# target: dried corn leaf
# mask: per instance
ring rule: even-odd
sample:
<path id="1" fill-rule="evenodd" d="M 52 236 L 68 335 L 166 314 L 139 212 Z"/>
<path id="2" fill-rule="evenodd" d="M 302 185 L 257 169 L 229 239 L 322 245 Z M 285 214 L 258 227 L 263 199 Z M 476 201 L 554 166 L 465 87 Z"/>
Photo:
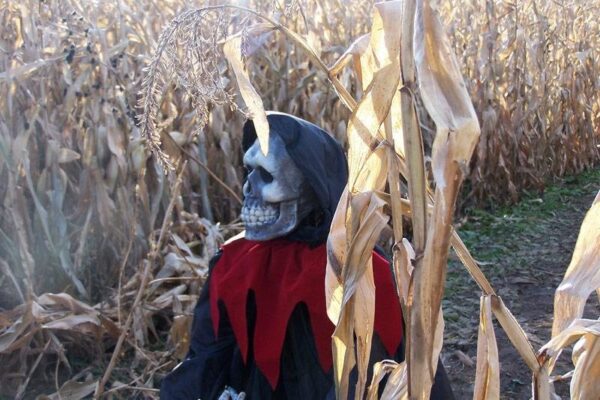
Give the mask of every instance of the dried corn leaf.
<path id="1" fill-rule="evenodd" d="M 406 166 L 402 171 L 407 180 L 408 192 L 412 212 L 411 219 L 413 234 L 412 244 L 415 250 L 419 255 L 423 254 L 426 242 L 427 216 L 427 182 L 426 178 L 422 135 L 419 123 L 417 119 L 414 90 L 415 86 L 415 67 L 413 49 L 413 45 L 415 13 L 415 0 L 407 0 L 403 2 L 401 35 L 401 66 L 402 88 L 393 99 L 393 105 L 397 107 L 396 112 L 392 114 L 391 128 L 394 140 L 394 147 L 398 154 L 404 153 Z M 410 323 L 412 312 L 408 314 L 408 342 L 411 342 Z M 421 263 L 417 261 L 417 266 Z"/>
<path id="2" fill-rule="evenodd" d="M 539 370 L 539 364 L 535 355 L 535 353 L 528 339 L 526 334 L 512 314 L 505 305 L 499 296 L 492 296 L 491 299 L 492 310 L 496 318 L 506 333 L 509 339 L 521 356 L 529 368 L 533 371 Z"/>
<path id="3" fill-rule="evenodd" d="M 437 17 L 427 2 L 423 2 L 417 10 L 414 49 L 417 77 L 424 105 L 436 126 L 436 136 L 433 147 L 442 147 L 447 141 L 452 149 L 452 158 L 455 162 L 462 163 L 469 162 L 480 133 L 479 123 L 461 73 L 460 67 L 450 44 Z M 444 183 L 443 176 L 443 164 L 438 164 L 437 171 L 434 165 L 434 174 L 436 174 L 436 182 Z M 435 154 L 435 149 L 431 151 Z"/>
<path id="4" fill-rule="evenodd" d="M 571 399 L 576 400 L 600 398 L 600 324 L 599 320 L 575 319 L 568 327 L 564 329 L 539 350 L 538 356 L 546 365 L 552 367 L 563 349 L 575 343 L 572 359 L 575 366 L 572 377 L 571 384 Z"/>
<path id="5" fill-rule="evenodd" d="M 94 308 L 85 303 L 74 298 L 70 295 L 66 293 L 60 293 L 56 294 L 50 293 L 45 293 L 37 298 L 36 303 L 50 309 L 59 309 L 68 310 L 77 313 L 96 313 Z"/>
<path id="6" fill-rule="evenodd" d="M 409 286 L 412 274 L 414 269 L 412 265 L 412 261 L 415 257 L 415 253 L 409 241 L 405 237 L 400 244 L 395 245 L 400 248 L 395 252 L 395 256 L 393 261 L 394 273 L 396 284 L 400 300 L 401 299 L 403 304 L 407 304 L 409 295 Z"/>
<path id="7" fill-rule="evenodd" d="M 191 328 L 192 326 L 192 316 L 188 315 L 178 315 L 173 318 L 173 323 L 170 330 L 170 339 L 175 348 L 174 354 L 179 360 L 183 360 L 187 353 L 189 348 Z"/>
<path id="8" fill-rule="evenodd" d="M 60 148 L 58 151 L 57 158 L 57 162 L 60 163 L 67 163 L 81 159 L 80 158 L 80 154 L 75 151 L 72 150 L 67 148 Z"/>
<path id="9" fill-rule="evenodd" d="M 585 334 L 577 343 L 574 348 L 573 355 L 573 361 L 575 368 L 571 383 L 571 399 L 575 400 L 590 399 L 600 399 L 600 330 L 596 330 L 593 334 L 589 333 Z"/>
<path id="10" fill-rule="evenodd" d="M 48 396 L 44 395 L 38 396 L 35 400 L 80 400 L 86 398 L 92 394 L 94 390 L 98 383 L 98 381 L 79 382 L 74 380 L 69 380 L 63 384 L 57 392 Z"/>
<path id="11" fill-rule="evenodd" d="M 334 373 L 337 395 L 341 398 L 347 398 L 349 372 L 356 364 L 358 375 L 356 398 L 361 398 L 365 388 L 373 328 L 375 290 L 372 273 L 372 249 L 388 219 L 381 213 L 384 202 L 369 191 L 383 189 L 387 175 L 387 152 L 385 148 L 376 146 L 379 129 L 388 115 L 399 80 L 399 31 L 393 27 L 400 15 L 399 3 L 392 2 L 375 4 L 372 31 L 367 49 L 362 45 L 360 51 L 365 53 L 360 58 L 361 74 L 365 93 L 352 115 L 348 125 L 349 159 L 349 186 L 336 211 L 328 244 L 329 249 L 328 276 L 326 285 L 328 314 L 336 326 L 333 338 L 334 360 Z M 356 336 L 357 349 L 353 348 Z"/>
<path id="12" fill-rule="evenodd" d="M 229 38 L 225 43 L 223 47 L 224 54 L 231 66 L 236 77 L 241 96 L 247 107 L 254 124 L 255 130 L 263 153 L 267 155 L 269 140 L 269 127 L 261 96 L 258 93 L 250 81 L 249 75 L 243 60 L 242 44 L 243 34 L 238 34 Z M 248 35 L 261 33 L 268 29 L 263 23 L 252 27 L 247 33 Z"/>
<path id="13" fill-rule="evenodd" d="M 387 175 L 387 163 L 386 152 L 381 148 L 375 149 L 379 129 L 388 115 L 399 81 L 399 53 L 400 33 L 396 26 L 401 14 L 401 3 L 397 2 L 376 3 L 374 10 L 372 30 L 369 47 L 360 58 L 362 83 L 365 90 L 365 94 L 358 104 L 349 121 L 347 131 L 349 146 L 348 155 L 350 191 L 377 190 L 383 188 Z"/>
<path id="14" fill-rule="evenodd" d="M 489 295 L 495 294 L 495 292 L 491 285 L 479 267 L 477 263 L 456 231 L 453 229 L 451 240 L 451 244 L 460 260 L 471 276 L 479 286 L 484 293 L 484 294 Z"/>
<path id="15" fill-rule="evenodd" d="M 532 390 L 533 400 L 539 399 L 544 400 L 549 398 L 553 392 L 548 375 L 548 369 L 541 363 L 540 363 L 526 334 L 513 315 L 505 305 L 500 297 L 492 295 L 491 300 L 492 311 L 511 342 L 522 358 L 533 373 L 532 380 L 533 381 Z"/>
<path id="16" fill-rule="evenodd" d="M 444 188 L 452 185 L 453 175 L 448 175 L 445 168 L 451 164 L 457 163 L 461 169 L 466 170 L 480 133 L 479 125 L 475 111 L 464 83 L 458 62 L 439 21 L 428 2 L 423 2 L 417 10 L 414 49 L 418 81 L 424 105 L 436 126 L 436 134 L 432 151 L 432 159 L 434 178 L 438 188 Z"/>
<path id="17" fill-rule="evenodd" d="M 34 317 L 31 311 L 31 301 L 28 304 L 24 305 L 25 309 L 22 315 L 11 324 L 0 331 L 0 353 L 9 353 L 19 348 L 23 342 L 23 338 L 31 336 L 29 329 L 32 325 L 34 321 Z"/>
<path id="18" fill-rule="evenodd" d="M 62 318 L 53 320 L 41 326 L 43 329 L 56 330 L 68 330 L 73 331 L 77 330 L 85 332 L 89 330 L 91 326 L 100 327 L 101 323 L 98 316 L 91 314 L 78 314 L 74 315 L 69 315 Z M 98 329 L 94 329 L 93 331 L 98 332 Z"/>
<path id="19" fill-rule="evenodd" d="M 571 322 L 583 315 L 584 307 L 589 296 L 594 291 L 600 289 L 600 191 L 596 197 L 582 224 L 571 261 L 563 279 L 556 292 L 554 300 L 554 318 L 552 332 L 552 338 L 564 330 Z"/>
<path id="20" fill-rule="evenodd" d="M 375 292 L 372 268 L 372 250 L 389 218 L 383 214 L 384 202 L 372 193 L 361 193 L 354 195 L 348 203 L 349 194 L 345 192 L 332 222 L 332 232 L 328 239 L 328 263 L 326 277 L 326 296 L 328 317 L 337 325 L 333 337 L 334 376 L 338 398 L 347 398 L 350 371 L 357 364 L 358 378 L 356 395 L 362 397 L 366 384 L 366 380 L 374 322 Z M 351 243 L 347 246 L 346 231 L 348 224 L 356 227 L 354 236 L 349 239 Z M 348 214 L 345 205 L 352 207 L 352 213 Z M 355 354 L 355 337 L 357 348 Z"/>
<path id="21" fill-rule="evenodd" d="M 477 365 L 473 400 L 492 400 L 500 398 L 500 375 L 499 377 L 500 368 L 497 344 L 492 320 L 491 303 L 491 296 L 482 296 L 480 302 L 480 319 L 478 335 L 477 352 Z"/>
<path id="22" fill-rule="evenodd" d="M 374 400 L 380 398 L 383 400 L 403 400 L 408 398 L 408 384 L 406 364 L 405 362 L 400 363 L 390 360 L 385 360 L 375 364 L 372 381 L 368 391 L 367 400 Z M 387 375 L 389 375 L 387 382 L 381 397 L 379 397 L 379 387 L 380 383 Z"/>
<path id="23" fill-rule="evenodd" d="M 358 56 L 359 57 L 363 55 L 369 49 L 370 41 L 370 34 L 366 34 L 361 36 L 353 42 L 339 59 L 329 68 L 329 72 L 333 75 L 339 74 L 348 63 Z"/>
<path id="24" fill-rule="evenodd" d="M 381 400 L 408 400 L 408 371 L 406 367 L 406 363 L 404 362 L 397 365 L 391 373 L 386 384 L 386 386 L 381 396 Z"/>
<path id="25" fill-rule="evenodd" d="M 370 386 L 369 386 L 367 394 L 367 400 L 378 400 L 379 387 L 380 383 L 385 377 L 387 375 L 395 369 L 398 364 L 394 361 L 390 360 L 385 360 L 375 363 L 373 370 L 373 374 Z"/>

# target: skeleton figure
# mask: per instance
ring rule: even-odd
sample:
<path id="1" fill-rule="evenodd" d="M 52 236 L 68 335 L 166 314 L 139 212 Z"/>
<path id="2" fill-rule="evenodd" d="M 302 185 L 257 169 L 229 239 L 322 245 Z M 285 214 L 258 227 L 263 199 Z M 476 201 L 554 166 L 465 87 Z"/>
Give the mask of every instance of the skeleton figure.
<path id="1" fill-rule="evenodd" d="M 250 240 L 262 241 L 284 236 L 289 233 L 305 218 L 318 207 L 314 193 L 302 173 L 286 150 L 284 141 L 279 135 L 270 135 L 268 155 L 264 155 L 257 140 L 245 153 L 243 161 L 248 173 L 246 182 L 243 187 L 244 200 L 241 217 L 246 227 L 245 237 Z"/>
<path id="2" fill-rule="evenodd" d="M 347 180 L 347 166 L 342 148 L 330 135 L 313 124 L 286 114 L 271 112 L 266 115 L 270 128 L 269 151 L 265 156 L 259 146 L 252 121 L 245 123 L 243 136 L 244 164 L 247 170 L 247 178 L 243 188 L 244 198 L 241 216 L 246 228 L 245 237 L 228 242 L 213 259 L 209 276 L 195 308 L 189 352 L 185 360 L 162 381 L 161 400 L 201 399 L 206 400 L 335 399 L 331 337 L 335 327 L 327 316 L 324 288 L 327 255 L 325 243 L 335 209 Z M 402 314 L 388 260 L 373 252 L 373 276 L 377 292 L 375 300 L 375 319 L 369 371 L 375 362 L 388 357 L 400 361 L 405 357 L 402 342 Z M 431 399 L 454 399 L 440 365 Z M 349 398 L 355 398 L 352 389 Z"/>

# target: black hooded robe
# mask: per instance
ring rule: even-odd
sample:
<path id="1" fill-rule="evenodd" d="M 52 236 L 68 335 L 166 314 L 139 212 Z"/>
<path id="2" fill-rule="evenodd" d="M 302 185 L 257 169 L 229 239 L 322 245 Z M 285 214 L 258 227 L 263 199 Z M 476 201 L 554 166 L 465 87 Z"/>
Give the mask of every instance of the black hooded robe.
<path id="1" fill-rule="evenodd" d="M 291 399 L 335 399 L 332 368 L 324 372 L 311 323 L 311 315 L 306 304 L 299 302 L 289 316 L 280 355 L 279 372 L 275 385 L 257 365 L 252 344 L 239 346 L 240 335 L 234 331 L 225 303 L 212 301 L 210 290 L 215 268 L 219 268 L 222 251 L 211 262 L 209 278 L 203 289 L 195 309 L 190 348 L 185 360 L 161 382 L 161 400 L 188 399 L 217 400 L 227 385 L 239 392 L 245 392 L 248 400 Z M 326 241 L 331 221 L 339 199 L 347 181 L 347 166 L 342 148 L 331 136 L 318 127 L 304 120 L 286 114 L 270 112 L 267 117 L 271 134 L 276 134 L 283 139 L 286 149 L 313 189 L 321 208 L 320 225 L 302 224 L 294 231 L 281 240 L 285 240 L 315 247 L 321 245 Z M 375 332 L 371 352 L 371 363 L 389 357 L 401 362 L 404 358 L 403 343 L 393 355 Z M 454 399 L 445 371 L 439 363 L 431 399 Z M 247 342 L 253 343 L 257 317 L 256 297 L 251 289 L 245 306 L 247 326 Z M 252 122 L 248 121 L 244 127 L 243 146 L 245 152 L 254 142 L 257 137 Z M 214 313 L 218 313 L 218 327 L 214 326 Z M 247 290 L 233 286 L 221 290 Z M 351 377 L 350 391 L 354 388 L 355 377 Z M 322 284 L 313 289 L 325 292 Z M 351 392 L 348 398 L 355 397 Z"/>

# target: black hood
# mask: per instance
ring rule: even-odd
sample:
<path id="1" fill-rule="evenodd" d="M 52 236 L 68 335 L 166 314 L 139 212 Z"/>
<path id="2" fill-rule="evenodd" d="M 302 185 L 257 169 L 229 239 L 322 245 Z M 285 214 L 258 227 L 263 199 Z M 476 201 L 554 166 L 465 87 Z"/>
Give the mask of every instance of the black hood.
<path id="1" fill-rule="evenodd" d="M 302 223 L 292 232 L 286 236 L 288 239 L 316 244 L 321 243 L 326 240 L 334 213 L 343 190 L 346 185 L 348 176 L 347 162 L 342 148 L 338 142 L 324 130 L 309 122 L 285 113 L 273 112 L 267 112 L 267 118 L 270 129 L 270 134 L 278 135 L 284 142 L 288 153 L 296 165 L 301 171 L 314 191 L 323 214 L 319 225 Z M 243 127 L 243 151 L 247 151 L 255 141 L 257 137 L 252 120 L 248 120 Z"/>

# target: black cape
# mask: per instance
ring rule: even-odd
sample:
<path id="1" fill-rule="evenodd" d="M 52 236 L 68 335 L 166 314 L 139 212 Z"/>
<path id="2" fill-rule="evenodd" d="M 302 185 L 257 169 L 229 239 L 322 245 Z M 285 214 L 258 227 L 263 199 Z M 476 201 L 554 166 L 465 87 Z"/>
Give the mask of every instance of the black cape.
<path id="1" fill-rule="evenodd" d="M 219 336 L 215 337 L 210 309 L 210 275 L 204 286 L 194 312 L 190 348 L 184 361 L 162 380 L 160 398 L 164 400 L 187 399 L 217 400 L 227 385 L 246 394 L 248 400 L 291 399 L 335 399 L 333 371 L 324 372 L 320 366 L 306 306 L 298 303 L 289 320 L 281 357 L 280 374 L 277 387 L 273 390 L 265 377 L 253 362 L 252 348 L 248 356 L 248 363 L 244 362 L 224 307 L 220 307 Z M 285 238 L 292 240 L 317 245 L 325 241 L 339 199 L 347 181 L 347 167 L 343 149 L 330 135 L 315 125 L 287 114 L 271 112 L 267 116 L 271 134 L 276 134 L 282 138 L 291 157 L 310 183 L 321 207 L 318 226 L 312 218 L 309 223 L 303 223 Z M 431 398 L 435 400 L 454 399 L 445 370 L 440 362 L 438 367 Z M 388 357 L 384 347 L 378 337 L 374 336 L 371 354 L 371 363 Z M 251 120 L 244 125 L 243 147 L 245 151 L 255 142 L 256 134 Z M 254 330 L 256 315 L 256 307 L 251 295 L 247 306 L 248 332 L 250 339 Z M 404 361 L 403 344 L 393 358 L 397 361 Z M 220 253 L 211 262 L 210 271 L 218 262 Z M 351 377 L 350 388 L 354 388 L 355 377 Z M 355 397 L 351 390 L 349 398 Z"/>

